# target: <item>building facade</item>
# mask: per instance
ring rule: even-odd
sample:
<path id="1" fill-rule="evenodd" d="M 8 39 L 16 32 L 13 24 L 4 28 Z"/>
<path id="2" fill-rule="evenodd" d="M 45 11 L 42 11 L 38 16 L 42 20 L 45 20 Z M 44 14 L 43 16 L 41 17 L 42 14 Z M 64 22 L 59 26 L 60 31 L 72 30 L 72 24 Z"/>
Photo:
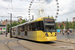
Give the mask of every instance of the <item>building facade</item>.
<path id="1" fill-rule="evenodd" d="M 73 17 L 73 23 L 75 21 L 75 17 Z"/>
<path id="2" fill-rule="evenodd" d="M 6 31 L 6 25 L 2 25 L 0 22 L 0 34 L 7 32 Z"/>

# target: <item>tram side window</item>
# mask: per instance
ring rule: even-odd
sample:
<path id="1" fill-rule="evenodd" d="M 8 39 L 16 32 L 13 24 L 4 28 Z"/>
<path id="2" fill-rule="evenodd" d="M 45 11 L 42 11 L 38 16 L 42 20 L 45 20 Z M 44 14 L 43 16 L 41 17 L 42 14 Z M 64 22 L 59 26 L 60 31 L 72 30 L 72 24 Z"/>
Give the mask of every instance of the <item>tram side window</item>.
<path id="1" fill-rule="evenodd" d="M 20 35 L 20 27 L 18 27 L 18 35 Z"/>
<path id="2" fill-rule="evenodd" d="M 26 24 L 25 27 L 25 31 L 29 30 L 28 29 L 28 24 Z"/>
<path id="3" fill-rule="evenodd" d="M 16 29 L 14 27 L 13 32 L 14 36 L 15 34 Z"/>
<path id="4" fill-rule="evenodd" d="M 44 30 L 44 26 L 42 21 L 38 21 L 40 22 L 37 22 L 36 26 L 37 30 L 42 30 L 43 31 Z"/>
<path id="5" fill-rule="evenodd" d="M 27 36 L 28 26 L 28 24 L 26 24 L 25 27 L 25 36 Z"/>
<path id="6" fill-rule="evenodd" d="M 32 31 L 35 31 L 35 23 L 32 23 L 31 25 L 32 29 L 31 27 Z"/>
<path id="7" fill-rule="evenodd" d="M 24 32 L 24 26 L 21 26 L 20 29 L 21 32 Z"/>
<path id="8" fill-rule="evenodd" d="M 16 28 L 14 28 L 14 33 L 16 30 Z"/>
<path id="9" fill-rule="evenodd" d="M 44 25 L 42 21 L 40 22 L 41 24 L 41 30 L 44 31 Z"/>
<path id="10" fill-rule="evenodd" d="M 30 23 L 29 25 L 29 30 L 27 31 L 32 31 L 32 28 L 30 27 L 32 27 Z"/>
<path id="11" fill-rule="evenodd" d="M 36 22 L 36 26 L 37 30 L 41 30 L 41 23 L 40 22 Z"/>
<path id="12" fill-rule="evenodd" d="M 26 32 L 26 25 L 24 27 Z"/>

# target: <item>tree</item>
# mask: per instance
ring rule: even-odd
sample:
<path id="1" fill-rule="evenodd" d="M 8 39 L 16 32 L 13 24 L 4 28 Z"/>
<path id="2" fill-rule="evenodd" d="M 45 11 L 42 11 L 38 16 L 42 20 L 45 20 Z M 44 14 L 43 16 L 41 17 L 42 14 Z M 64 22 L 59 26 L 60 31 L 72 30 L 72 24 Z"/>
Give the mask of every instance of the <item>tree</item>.
<path id="1" fill-rule="evenodd" d="M 21 24 L 24 23 L 25 23 L 25 22 L 24 18 L 21 23 Z"/>
<path id="2" fill-rule="evenodd" d="M 73 23 L 72 26 L 73 24 L 73 29 L 75 29 L 75 22 L 73 22 Z"/>
<path id="3" fill-rule="evenodd" d="M 48 19 L 50 17 L 48 14 Z"/>
<path id="4" fill-rule="evenodd" d="M 56 22 L 56 29 L 58 29 L 58 24 Z"/>
<path id="5" fill-rule="evenodd" d="M 53 18 L 55 17 L 51 16 L 52 19 L 55 19 Z"/>
<path id="6" fill-rule="evenodd" d="M 22 20 L 22 22 L 18 22 L 18 23 L 15 21 L 12 23 L 12 27 L 20 24 L 25 23 L 25 20 Z M 11 25 L 7 24 L 7 30 L 9 33 L 9 27 L 10 29 Z"/>
<path id="7" fill-rule="evenodd" d="M 72 22 L 69 22 L 69 28 L 72 28 Z"/>
<path id="8" fill-rule="evenodd" d="M 63 31 L 64 28 L 63 23 L 61 23 L 61 28 Z"/>
<path id="9" fill-rule="evenodd" d="M 66 29 L 69 29 L 69 22 L 65 22 L 66 25 Z"/>
<path id="10" fill-rule="evenodd" d="M 14 21 L 12 24 L 12 27 L 18 25 L 18 23 Z"/>
<path id="11" fill-rule="evenodd" d="M 7 32 L 9 32 L 9 28 L 11 27 L 8 23 L 7 25 Z"/>

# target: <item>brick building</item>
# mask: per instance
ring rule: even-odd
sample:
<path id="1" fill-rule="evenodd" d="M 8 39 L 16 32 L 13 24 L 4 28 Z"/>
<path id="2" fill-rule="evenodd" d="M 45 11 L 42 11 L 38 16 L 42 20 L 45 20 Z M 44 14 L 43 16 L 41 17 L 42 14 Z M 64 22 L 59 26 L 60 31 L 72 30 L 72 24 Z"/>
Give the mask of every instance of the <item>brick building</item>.
<path id="1" fill-rule="evenodd" d="M 4 20 L 3 22 L 2 20 L 2 25 L 10 24 L 10 20 Z M 14 22 L 13 20 L 12 23 Z M 17 22 L 19 21 L 14 21 Z"/>
<path id="2" fill-rule="evenodd" d="M 0 34 L 6 32 L 7 24 L 10 24 L 10 20 L 6 20 L 2 21 L 1 19 L 0 24 Z M 18 21 L 15 21 L 15 22 L 19 23 L 17 22 L 22 22 L 22 17 L 21 19 L 20 17 Z M 13 20 L 12 23 L 14 22 Z"/>
<path id="3" fill-rule="evenodd" d="M 6 25 L 2 25 L 0 22 L 0 34 L 3 33 L 7 32 L 6 31 Z"/>
<path id="4" fill-rule="evenodd" d="M 4 20 L 2 23 L 2 25 L 6 25 L 6 21 L 8 20 Z"/>
<path id="5" fill-rule="evenodd" d="M 75 17 L 73 17 L 73 23 L 75 21 Z"/>

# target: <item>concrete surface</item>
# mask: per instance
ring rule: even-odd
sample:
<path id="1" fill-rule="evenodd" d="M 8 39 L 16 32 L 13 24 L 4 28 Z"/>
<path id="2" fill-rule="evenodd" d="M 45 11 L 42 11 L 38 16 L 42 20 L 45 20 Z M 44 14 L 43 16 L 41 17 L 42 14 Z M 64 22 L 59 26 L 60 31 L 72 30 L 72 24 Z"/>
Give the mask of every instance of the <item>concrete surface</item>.
<path id="1" fill-rule="evenodd" d="M 67 50 L 67 49 L 63 49 L 64 48 L 56 47 L 56 46 L 52 46 L 50 44 L 43 44 L 43 43 L 32 42 L 33 41 L 21 40 L 19 42 L 21 44 L 20 46 L 17 42 L 17 41 L 16 41 L 17 39 L 14 38 L 9 38 L 9 36 L 8 37 L 5 37 L 5 35 L 0 35 L 0 50 L 9 50 L 9 48 L 5 44 L 7 44 L 7 42 L 10 40 L 11 42 L 10 42 L 8 44 L 9 47 L 10 47 L 10 50 Z M 15 40 L 15 41 L 11 41 L 11 40 Z M 21 45 L 23 45 L 22 47 Z M 24 47 L 23 47 L 24 46 Z"/>

